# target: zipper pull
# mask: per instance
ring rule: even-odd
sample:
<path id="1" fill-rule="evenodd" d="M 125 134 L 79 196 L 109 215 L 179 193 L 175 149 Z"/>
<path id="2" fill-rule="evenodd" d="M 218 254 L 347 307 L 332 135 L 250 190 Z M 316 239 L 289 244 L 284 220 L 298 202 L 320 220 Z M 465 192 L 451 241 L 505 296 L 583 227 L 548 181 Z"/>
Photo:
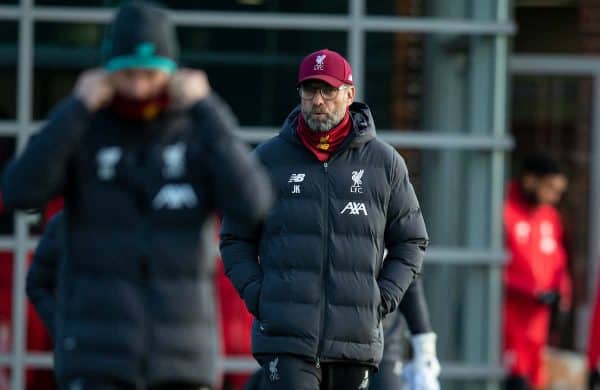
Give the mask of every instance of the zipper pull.
<path id="1" fill-rule="evenodd" d="M 328 166 L 328 162 L 327 161 L 323 163 L 325 164 L 323 164 L 325 172 L 327 172 Z"/>
<path id="2" fill-rule="evenodd" d="M 318 356 L 316 359 L 316 363 L 315 365 L 317 369 L 320 369 L 320 360 Z"/>

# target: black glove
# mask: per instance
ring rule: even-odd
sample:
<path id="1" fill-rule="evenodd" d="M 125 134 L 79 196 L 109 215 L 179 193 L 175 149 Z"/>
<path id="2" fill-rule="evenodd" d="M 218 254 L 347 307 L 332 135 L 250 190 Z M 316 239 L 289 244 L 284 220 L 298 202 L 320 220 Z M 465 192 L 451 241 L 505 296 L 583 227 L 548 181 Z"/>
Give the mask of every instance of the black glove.
<path id="1" fill-rule="evenodd" d="M 537 301 L 540 303 L 551 306 L 558 302 L 558 301 L 560 297 L 559 293 L 553 290 L 549 291 L 547 291 L 540 293 L 539 292 L 536 296 Z"/>
<path id="2" fill-rule="evenodd" d="M 593 370 L 589 375 L 589 390 L 600 390 L 600 372 L 597 370 Z"/>

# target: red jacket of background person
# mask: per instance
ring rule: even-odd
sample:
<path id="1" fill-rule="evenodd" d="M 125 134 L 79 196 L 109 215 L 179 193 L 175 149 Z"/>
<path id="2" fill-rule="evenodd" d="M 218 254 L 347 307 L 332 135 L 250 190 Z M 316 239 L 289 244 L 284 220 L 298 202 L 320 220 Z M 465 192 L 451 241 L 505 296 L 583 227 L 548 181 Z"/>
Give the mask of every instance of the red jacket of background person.
<path id="1" fill-rule="evenodd" d="M 509 250 L 509 257 L 504 270 L 503 332 L 504 356 L 506 367 L 511 375 L 525 376 L 535 388 L 542 387 L 546 381 L 542 358 L 542 350 L 548 339 L 550 323 L 551 307 L 537 300 L 538 294 L 557 290 L 561 295 L 561 309 L 567 309 L 571 304 L 571 286 L 568 274 L 566 253 L 563 242 L 563 229 L 558 211 L 550 205 L 533 206 L 526 202 L 517 184 L 511 183 L 503 214 L 507 249 Z"/>
<path id="2" fill-rule="evenodd" d="M 506 332 L 514 332 L 535 342 L 546 343 L 549 329 L 550 311 L 549 306 L 537 302 L 535 298 L 540 293 L 553 290 L 560 292 L 562 309 L 568 309 L 571 302 L 571 284 L 568 274 L 567 257 L 563 242 L 563 229 L 559 213 L 553 206 L 547 205 L 532 207 L 524 199 L 516 183 L 510 183 L 508 197 L 504 209 L 504 224 L 509 258 L 504 271 L 504 282 L 506 295 L 505 304 Z"/>

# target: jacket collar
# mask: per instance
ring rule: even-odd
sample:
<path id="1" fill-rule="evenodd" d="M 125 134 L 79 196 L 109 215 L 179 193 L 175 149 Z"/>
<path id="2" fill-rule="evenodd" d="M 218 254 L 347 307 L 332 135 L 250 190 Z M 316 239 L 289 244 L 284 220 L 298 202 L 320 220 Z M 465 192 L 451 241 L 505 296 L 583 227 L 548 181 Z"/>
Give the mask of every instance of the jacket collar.
<path id="1" fill-rule="evenodd" d="M 376 130 L 373 118 L 370 109 L 365 103 L 355 102 L 350 105 L 350 114 L 352 122 L 352 129 L 349 136 L 353 138 L 347 148 L 356 148 L 362 146 L 376 137 Z M 292 110 L 285 121 L 280 132 L 280 136 L 284 139 L 290 142 L 302 145 L 297 133 L 298 116 L 301 110 L 299 105 Z"/>

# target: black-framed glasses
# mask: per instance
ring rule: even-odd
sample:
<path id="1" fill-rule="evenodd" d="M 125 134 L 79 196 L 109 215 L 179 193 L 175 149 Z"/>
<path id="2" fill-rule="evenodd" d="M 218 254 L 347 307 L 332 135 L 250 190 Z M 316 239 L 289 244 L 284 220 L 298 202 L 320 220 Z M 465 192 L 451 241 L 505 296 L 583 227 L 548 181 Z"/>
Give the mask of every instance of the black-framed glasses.
<path id="1" fill-rule="evenodd" d="M 343 85 L 339 87 L 327 86 L 323 86 L 319 87 L 311 85 L 301 85 L 298 89 L 299 94 L 302 99 L 308 100 L 313 99 L 316 93 L 319 92 L 324 100 L 332 100 L 336 98 L 340 90 L 348 88 L 348 85 Z"/>

